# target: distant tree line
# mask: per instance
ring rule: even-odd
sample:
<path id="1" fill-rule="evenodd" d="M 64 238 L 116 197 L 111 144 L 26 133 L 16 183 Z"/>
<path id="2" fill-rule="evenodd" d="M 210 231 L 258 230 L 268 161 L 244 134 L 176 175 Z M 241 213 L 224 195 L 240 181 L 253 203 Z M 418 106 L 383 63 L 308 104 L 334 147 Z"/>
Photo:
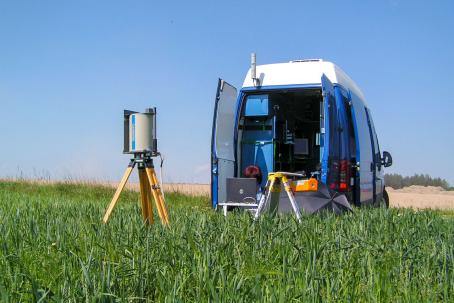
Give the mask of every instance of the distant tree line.
<path id="1" fill-rule="evenodd" d="M 391 188 L 398 189 L 412 185 L 431 186 L 439 186 L 447 190 L 454 190 L 445 179 L 439 178 L 433 178 L 427 174 L 416 174 L 412 176 L 403 176 L 399 174 L 385 174 L 385 182 L 386 186 L 393 187 Z"/>

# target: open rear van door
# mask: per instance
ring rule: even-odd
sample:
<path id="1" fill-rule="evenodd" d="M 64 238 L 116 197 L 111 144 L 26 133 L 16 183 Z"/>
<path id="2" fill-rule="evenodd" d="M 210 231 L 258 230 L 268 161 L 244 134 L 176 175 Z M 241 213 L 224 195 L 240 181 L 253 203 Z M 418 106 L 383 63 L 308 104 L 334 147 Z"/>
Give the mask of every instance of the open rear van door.
<path id="1" fill-rule="evenodd" d="M 334 189 L 338 189 L 339 179 L 339 163 L 340 143 L 339 122 L 338 111 L 334 91 L 334 87 L 330 80 L 323 74 L 321 80 L 322 86 L 323 104 L 323 118 L 320 122 L 321 134 L 322 166 L 321 180 L 331 188 Z"/>
<path id="2" fill-rule="evenodd" d="M 214 110 L 212 133 L 211 164 L 211 195 L 213 208 L 216 208 L 218 202 L 225 202 L 226 198 L 226 179 L 234 176 L 235 167 L 234 144 L 235 110 L 237 95 L 237 89 L 223 80 L 219 78 Z"/>
<path id="3" fill-rule="evenodd" d="M 356 149 L 356 160 L 357 180 L 356 184 L 357 188 L 356 194 L 357 194 L 356 202 L 361 205 L 365 205 L 373 203 L 374 193 L 374 175 L 373 154 L 369 130 L 368 121 L 366 114 L 366 109 L 363 102 L 356 96 L 350 92 L 350 101 L 352 105 L 352 118 L 355 131 Z"/>
<path id="4" fill-rule="evenodd" d="M 350 140 L 354 138 L 353 142 L 350 142 L 350 160 L 352 161 L 351 178 L 351 184 L 354 186 L 353 191 L 354 202 L 357 206 L 361 204 L 361 194 L 360 171 L 359 173 L 361 155 L 360 152 L 360 144 L 358 126 L 358 121 L 357 121 L 353 104 L 351 91 L 349 89 L 348 94 L 348 110 L 347 118 L 352 127 L 351 131 L 352 131 L 353 138 L 350 137 Z"/>

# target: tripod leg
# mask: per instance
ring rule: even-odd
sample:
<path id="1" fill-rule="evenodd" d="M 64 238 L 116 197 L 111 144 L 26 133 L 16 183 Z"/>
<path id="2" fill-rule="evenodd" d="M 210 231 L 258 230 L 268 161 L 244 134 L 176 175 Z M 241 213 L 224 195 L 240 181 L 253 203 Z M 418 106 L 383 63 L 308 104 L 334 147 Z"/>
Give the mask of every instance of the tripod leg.
<path id="1" fill-rule="evenodd" d="M 295 199 L 287 178 L 283 178 L 283 182 L 285 190 L 286 191 L 292 206 L 297 219 L 300 224 L 301 222 L 301 214 L 298 206 Z"/>
<path id="2" fill-rule="evenodd" d="M 148 180 L 148 178 L 146 172 L 144 172 L 144 178 L 146 186 L 145 186 L 147 197 L 147 201 L 148 219 L 149 223 L 152 224 L 154 223 L 153 209 L 152 198 L 151 186 Z"/>
<path id="3" fill-rule="evenodd" d="M 163 195 L 162 190 L 160 186 L 155 172 L 153 168 L 152 175 L 157 193 L 160 201 L 161 209 L 165 218 L 166 223 L 169 223 L 168 214 L 165 204 L 165 200 Z"/>
<path id="4" fill-rule="evenodd" d="M 146 173 L 143 168 L 139 167 L 138 171 L 139 175 L 140 194 L 141 202 L 141 208 L 144 221 L 148 224 L 152 222 L 149 221 L 148 203 L 149 205 L 148 194 L 148 183 Z"/>
<path id="5" fill-rule="evenodd" d="M 254 220 L 258 219 L 258 218 L 263 210 L 264 207 L 268 202 L 271 196 L 272 189 L 274 186 L 275 181 L 274 177 L 271 181 L 269 179 L 265 187 L 265 193 L 262 195 L 254 217 Z"/>
<path id="6" fill-rule="evenodd" d="M 132 162 L 128 167 L 125 172 L 121 181 L 117 188 L 117 189 L 109 205 L 103 218 L 103 223 L 106 224 L 114 208 L 123 189 L 134 167 L 134 163 Z"/>
<path id="7" fill-rule="evenodd" d="M 164 213 L 159 195 L 156 189 L 157 185 L 156 183 L 155 185 L 155 179 L 153 178 L 154 172 L 155 171 L 151 168 L 145 168 L 145 170 L 147 174 L 149 182 L 151 186 L 151 191 L 157 207 L 158 212 L 158 216 L 160 217 L 162 223 L 164 224 L 168 224 L 167 218 L 166 218 Z"/>

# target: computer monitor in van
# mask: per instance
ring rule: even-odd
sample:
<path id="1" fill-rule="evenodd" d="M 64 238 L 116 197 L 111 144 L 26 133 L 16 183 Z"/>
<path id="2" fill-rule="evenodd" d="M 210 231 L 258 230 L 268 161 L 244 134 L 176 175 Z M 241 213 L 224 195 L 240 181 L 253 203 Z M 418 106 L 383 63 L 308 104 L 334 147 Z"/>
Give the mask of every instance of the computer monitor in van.
<path id="1" fill-rule="evenodd" d="M 295 138 L 294 141 L 294 155 L 298 157 L 298 156 L 302 156 L 302 157 L 310 155 L 309 154 L 309 148 L 308 139 L 306 138 Z"/>

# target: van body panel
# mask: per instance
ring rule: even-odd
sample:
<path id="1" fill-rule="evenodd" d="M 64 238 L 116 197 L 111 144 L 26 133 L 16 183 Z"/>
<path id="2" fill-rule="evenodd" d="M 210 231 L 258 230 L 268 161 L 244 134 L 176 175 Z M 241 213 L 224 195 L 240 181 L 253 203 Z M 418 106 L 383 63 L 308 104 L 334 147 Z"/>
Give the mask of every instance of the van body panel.
<path id="1" fill-rule="evenodd" d="M 283 86 L 290 85 L 313 84 L 320 84 L 320 78 L 324 75 L 334 84 L 338 84 L 349 89 L 363 100 L 365 99 L 363 94 L 355 82 L 338 66 L 331 62 L 320 60 L 311 60 L 309 61 L 295 61 L 287 63 L 281 63 L 261 65 L 256 65 L 256 75 L 259 79 L 261 86 Z M 251 71 L 249 68 L 243 83 L 243 88 L 254 88 L 254 83 L 251 77 Z"/>

